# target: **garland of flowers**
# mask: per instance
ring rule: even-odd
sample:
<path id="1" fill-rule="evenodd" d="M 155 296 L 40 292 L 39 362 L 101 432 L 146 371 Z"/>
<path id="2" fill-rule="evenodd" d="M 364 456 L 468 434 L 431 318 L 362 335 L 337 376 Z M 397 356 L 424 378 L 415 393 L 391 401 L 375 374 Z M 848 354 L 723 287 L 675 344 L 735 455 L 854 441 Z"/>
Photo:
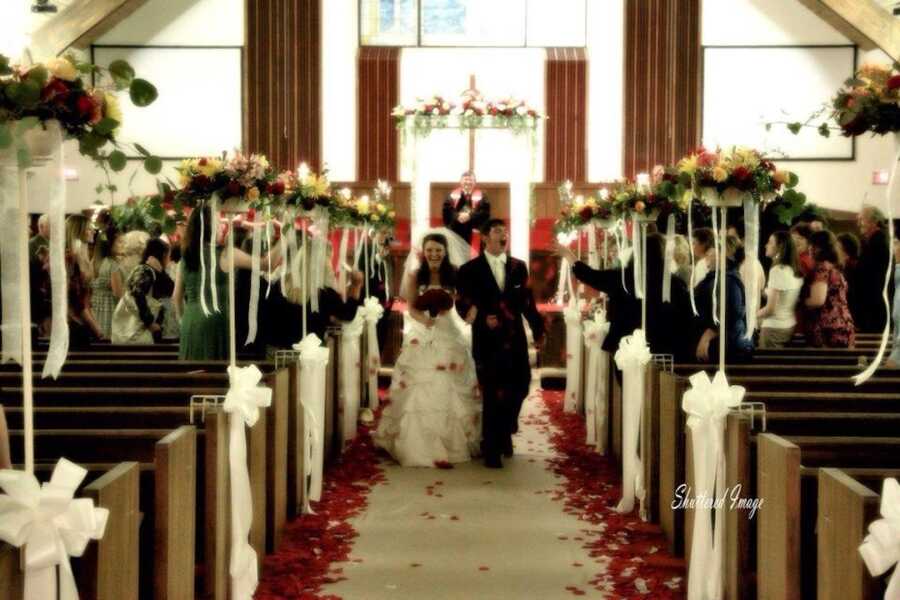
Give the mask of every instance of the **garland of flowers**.
<path id="1" fill-rule="evenodd" d="M 487 100 L 479 94 L 470 90 L 464 93 L 458 101 L 451 101 L 440 96 L 433 96 L 427 99 L 419 98 L 412 106 L 397 105 L 392 111 L 392 116 L 398 129 L 405 129 L 410 122 L 415 134 L 428 135 L 433 128 L 450 128 L 452 116 L 457 127 L 462 130 L 489 127 L 511 129 L 515 134 L 535 129 L 542 116 L 538 111 L 523 100 L 510 97 L 494 100 Z"/>
<path id="2" fill-rule="evenodd" d="M 116 93 L 127 90 L 133 105 L 145 107 L 155 102 L 158 92 L 150 82 L 136 77 L 133 68 L 124 60 L 115 60 L 107 69 L 79 60 L 72 56 L 56 57 L 44 63 L 30 66 L 10 65 L 9 58 L 0 54 L 0 151 L 14 151 L 21 167 L 31 166 L 31 157 L 23 138 L 27 131 L 53 120 L 58 121 L 66 138 L 77 140 L 82 154 L 91 158 L 105 170 L 123 171 L 127 164 L 127 157 L 116 137 L 124 119 Z M 134 149 L 144 158 L 143 165 L 148 174 L 156 175 L 161 171 L 162 161 L 138 144 L 133 144 Z M 88 76 L 110 79 L 112 86 L 92 86 L 85 81 Z M 117 189 L 109 182 L 103 187 L 112 194 Z"/>

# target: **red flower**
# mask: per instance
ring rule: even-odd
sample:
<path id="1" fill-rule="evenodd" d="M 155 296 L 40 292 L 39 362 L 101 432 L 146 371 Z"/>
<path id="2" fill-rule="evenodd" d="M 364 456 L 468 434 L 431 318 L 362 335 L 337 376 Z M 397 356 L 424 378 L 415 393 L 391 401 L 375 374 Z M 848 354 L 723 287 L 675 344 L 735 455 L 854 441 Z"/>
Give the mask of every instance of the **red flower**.
<path id="1" fill-rule="evenodd" d="M 586 206 L 579 211 L 579 217 L 584 221 L 589 221 L 593 216 L 593 212 L 591 208 Z"/>
<path id="2" fill-rule="evenodd" d="M 738 166 L 733 172 L 733 176 L 737 182 L 742 182 L 750 178 L 752 174 L 747 168 L 743 166 Z"/>
<path id="3" fill-rule="evenodd" d="M 207 159 L 204 157 L 199 160 L 198 163 L 199 166 L 206 166 L 207 164 Z"/>
<path id="4" fill-rule="evenodd" d="M 233 197 L 241 195 L 241 186 L 236 180 L 232 180 L 228 182 L 226 189 L 229 196 Z"/>
<path id="5" fill-rule="evenodd" d="M 85 119 L 89 119 L 94 112 L 96 105 L 93 99 L 89 96 L 87 94 L 78 96 L 75 105 L 76 110 L 79 116 Z"/>
<path id="6" fill-rule="evenodd" d="M 255 222 L 255 209 L 253 208 L 249 208 L 247 214 L 247 222 Z"/>
<path id="7" fill-rule="evenodd" d="M 900 88 L 900 75 L 894 75 L 888 80 L 887 85 L 888 90 L 894 90 Z"/>
<path id="8" fill-rule="evenodd" d="M 193 177 L 191 181 L 191 187 L 202 190 L 206 188 L 210 185 L 210 179 L 205 175 L 200 174 Z"/>
<path id="9" fill-rule="evenodd" d="M 281 181 L 275 181 L 277 182 L 271 183 L 267 186 L 267 190 L 269 194 L 274 195 L 279 195 L 283 194 L 285 190 L 285 184 Z"/>
<path id="10" fill-rule="evenodd" d="M 41 93 L 41 101 L 47 101 L 51 100 L 59 96 L 66 96 L 69 92 L 69 87 L 61 80 L 54 78 L 49 81 L 49 82 L 44 88 Z"/>

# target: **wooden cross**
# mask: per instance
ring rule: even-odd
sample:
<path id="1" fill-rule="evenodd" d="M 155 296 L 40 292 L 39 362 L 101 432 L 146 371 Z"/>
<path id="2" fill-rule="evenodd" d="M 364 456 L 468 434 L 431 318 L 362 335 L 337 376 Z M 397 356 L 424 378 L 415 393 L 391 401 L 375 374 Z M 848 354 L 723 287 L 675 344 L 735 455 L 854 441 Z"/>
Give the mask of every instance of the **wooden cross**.
<path id="1" fill-rule="evenodd" d="M 468 170 L 474 173 L 475 161 L 475 128 L 469 130 L 468 161 Z M 476 87 L 476 78 L 474 74 L 470 74 L 469 79 L 469 88 L 463 92 L 463 96 L 470 95 L 473 97 L 477 97 L 479 93 Z"/>

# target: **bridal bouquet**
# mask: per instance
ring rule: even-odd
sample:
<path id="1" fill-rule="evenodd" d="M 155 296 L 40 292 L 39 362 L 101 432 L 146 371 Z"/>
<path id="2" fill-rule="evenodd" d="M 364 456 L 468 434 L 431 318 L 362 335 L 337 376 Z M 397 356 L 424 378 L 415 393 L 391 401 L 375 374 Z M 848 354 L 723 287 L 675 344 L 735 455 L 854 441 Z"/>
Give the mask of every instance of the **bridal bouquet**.
<path id="1" fill-rule="evenodd" d="M 414 308 L 422 312 L 427 312 L 433 319 L 440 314 L 448 311 L 454 307 L 454 300 L 450 294 L 444 290 L 440 289 L 431 289 L 426 291 L 415 300 L 414 304 Z"/>
<path id="2" fill-rule="evenodd" d="M 25 139 L 29 131 L 38 127 L 45 128 L 52 121 L 58 122 L 64 136 L 78 141 L 80 152 L 96 161 L 101 167 L 120 172 L 126 168 L 127 158 L 116 138 L 124 119 L 116 93 L 127 90 L 133 105 L 145 107 L 153 103 L 157 97 L 157 90 L 150 82 L 136 77 L 133 69 L 126 61 L 116 60 L 106 69 L 80 61 L 70 56 L 53 58 L 45 63 L 28 66 L 10 65 L 8 57 L 0 55 L 0 151 L 14 151 L 20 164 L 30 166 L 31 158 Z M 159 174 L 162 162 L 137 143 L 134 148 L 144 159 L 144 168 L 151 174 Z M 92 86 L 87 79 L 91 76 L 110 80 L 110 86 Z M 105 151 L 110 144 L 113 151 Z"/>

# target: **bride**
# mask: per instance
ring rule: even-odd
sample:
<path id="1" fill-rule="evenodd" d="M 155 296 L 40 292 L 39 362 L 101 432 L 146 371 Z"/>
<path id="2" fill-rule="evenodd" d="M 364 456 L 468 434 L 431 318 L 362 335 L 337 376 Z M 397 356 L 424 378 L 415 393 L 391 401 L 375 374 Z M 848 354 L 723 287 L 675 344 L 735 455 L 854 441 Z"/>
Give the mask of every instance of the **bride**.
<path id="1" fill-rule="evenodd" d="M 390 403 L 384 410 L 374 438 L 376 444 L 386 450 L 403 466 L 451 468 L 453 463 L 464 462 L 479 453 L 481 434 L 481 404 L 474 364 L 471 353 L 470 326 L 457 315 L 454 305 L 457 267 L 468 259 L 469 244 L 448 229 L 440 228 L 429 231 L 411 252 L 406 266 L 401 294 L 408 304 L 402 348 L 395 365 L 389 393 Z M 467 316 L 470 323 L 474 318 L 474 313 Z"/>

